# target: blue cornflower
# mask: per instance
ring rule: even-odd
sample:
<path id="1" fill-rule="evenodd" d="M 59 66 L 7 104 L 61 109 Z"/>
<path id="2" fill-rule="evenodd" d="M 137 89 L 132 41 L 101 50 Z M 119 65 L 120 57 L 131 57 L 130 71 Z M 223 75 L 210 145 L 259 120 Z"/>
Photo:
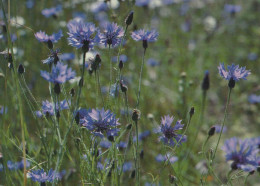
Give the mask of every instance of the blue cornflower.
<path id="1" fill-rule="evenodd" d="M 221 127 L 223 126 L 219 125 L 214 125 L 215 129 L 216 134 L 217 133 L 220 133 L 221 131 Z M 224 125 L 222 133 L 225 133 L 227 131 L 227 127 L 225 126 Z"/>
<path id="2" fill-rule="evenodd" d="M 60 50 L 59 49 L 53 50 L 51 48 L 51 53 L 47 59 L 43 60 L 42 61 L 43 64 L 53 64 L 51 63 L 57 64 L 57 63 L 59 60 L 59 55 L 58 57 Z"/>
<path id="3" fill-rule="evenodd" d="M 115 114 L 108 110 L 105 111 L 103 107 L 100 111 L 100 109 L 93 109 L 85 115 L 86 116 L 82 119 L 80 119 L 80 123 L 89 130 L 96 136 L 103 138 L 105 134 L 108 138 L 111 136 L 117 136 L 117 134 L 119 131 L 118 127 L 117 129 L 116 127 L 120 124 L 117 119 Z"/>
<path id="4" fill-rule="evenodd" d="M 48 173 L 46 171 L 45 173 L 43 169 L 39 170 L 32 170 L 32 171 L 28 173 L 28 177 L 32 179 L 32 181 L 37 182 L 43 183 L 44 182 L 52 182 L 59 179 L 59 173 L 57 173 L 51 169 L 50 169 Z"/>
<path id="5" fill-rule="evenodd" d="M 157 162 L 163 162 L 169 160 L 170 163 L 172 164 L 176 162 L 177 160 L 178 162 L 178 157 L 174 156 L 170 156 L 170 154 L 162 155 L 163 154 L 158 154 L 155 159 L 156 159 Z"/>
<path id="6" fill-rule="evenodd" d="M 133 166 L 132 163 L 133 162 L 125 162 L 123 165 L 123 172 L 131 171 Z"/>
<path id="7" fill-rule="evenodd" d="M 106 48 L 107 46 L 108 45 L 114 47 L 120 44 L 122 38 L 124 34 L 124 32 L 123 28 L 119 26 L 115 23 L 108 23 L 106 24 L 105 24 L 103 33 L 100 32 L 99 35 L 100 39 L 100 43 L 105 45 Z"/>
<path id="8" fill-rule="evenodd" d="M 143 6 L 148 6 L 150 2 L 150 0 L 137 0 L 135 4 L 135 5 L 140 7 Z"/>
<path id="9" fill-rule="evenodd" d="M 224 8 L 225 12 L 232 14 L 234 14 L 241 11 L 241 6 L 239 5 L 225 4 Z"/>
<path id="10" fill-rule="evenodd" d="M 124 64 L 126 62 L 128 58 L 127 57 L 127 56 L 123 54 L 119 56 L 119 61 L 122 61 Z M 117 56 L 113 56 L 115 57 L 112 57 L 112 62 L 117 62 Z"/>
<path id="11" fill-rule="evenodd" d="M 232 64 L 232 65 L 227 67 L 227 71 L 225 68 L 224 63 L 223 63 L 218 67 L 219 73 L 224 79 L 229 80 L 233 79 L 235 81 L 240 81 L 238 80 L 242 79 L 246 80 L 246 77 L 252 73 L 248 70 L 246 70 L 246 67 L 243 67 L 239 68 L 239 65 Z"/>
<path id="12" fill-rule="evenodd" d="M 69 80 L 73 79 L 76 75 L 75 71 L 74 71 L 70 68 L 68 68 L 68 65 L 64 65 L 63 63 L 59 62 L 58 61 L 57 65 L 52 67 L 52 72 L 50 73 L 45 71 L 41 71 L 41 76 L 46 80 L 53 83 L 64 83 Z"/>
<path id="13" fill-rule="evenodd" d="M 120 149 L 118 150 L 121 150 L 127 147 L 127 143 L 123 141 L 120 141 L 118 145 L 117 143 L 117 147 Z"/>
<path id="14" fill-rule="evenodd" d="M 187 139 L 187 137 L 180 134 L 177 134 L 176 131 L 183 129 L 184 124 L 181 124 L 181 120 L 178 120 L 173 128 L 171 125 L 174 119 L 173 116 L 171 118 L 168 114 L 168 116 L 164 116 L 161 121 L 161 125 L 159 129 L 162 134 L 162 135 L 159 139 L 165 143 L 166 145 L 175 146 L 177 143 L 180 144 L 183 142 L 185 142 Z"/>
<path id="15" fill-rule="evenodd" d="M 61 54 L 59 58 L 63 61 L 70 61 L 75 59 L 75 55 L 72 53 L 65 53 Z"/>
<path id="16" fill-rule="evenodd" d="M 148 66 L 154 67 L 159 65 L 160 63 L 156 60 L 153 58 L 149 58 L 146 63 L 147 63 Z"/>
<path id="17" fill-rule="evenodd" d="M 53 116 L 54 114 L 54 112 L 53 103 L 52 103 L 47 100 L 46 101 L 42 101 L 42 110 L 40 111 L 36 111 L 37 118 L 38 117 L 42 117 L 43 113 L 45 116 L 48 115 Z M 62 110 L 69 109 L 69 106 L 67 100 L 64 100 L 60 102 L 60 106 L 57 102 L 56 105 L 56 111 L 60 111 Z"/>
<path id="18" fill-rule="evenodd" d="M 148 31 L 147 29 L 147 31 L 143 29 L 142 29 L 132 32 L 131 36 L 133 40 L 138 41 L 143 41 L 143 48 L 145 48 L 145 50 L 148 46 L 148 42 L 153 42 L 157 40 L 159 34 L 156 30 Z"/>
<path id="19" fill-rule="evenodd" d="M 34 0 L 27 0 L 26 3 L 26 7 L 29 9 L 33 8 L 34 4 L 35 4 Z"/>
<path id="20" fill-rule="evenodd" d="M 74 21 L 70 21 L 67 25 L 68 31 L 69 29 L 68 35 L 69 35 L 68 39 L 69 45 L 70 45 L 77 48 L 77 49 L 82 48 L 82 49 L 84 52 L 88 52 L 90 50 L 88 49 L 93 49 L 94 45 L 94 44 L 99 42 L 99 38 L 98 34 L 96 34 L 97 29 L 93 23 L 85 23 L 82 21 L 78 21 L 72 20 Z"/>
<path id="21" fill-rule="evenodd" d="M 260 137 L 257 137 L 250 139 L 254 148 L 259 149 L 260 149 Z"/>
<path id="22" fill-rule="evenodd" d="M 0 114 L 3 114 L 4 112 L 4 106 L 0 106 Z M 5 108 L 5 113 L 7 113 L 7 108 Z"/>
<path id="23" fill-rule="evenodd" d="M 146 139 L 151 133 L 149 130 L 147 130 L 143 132 L 138 135 L 138 140 L 141 141 Z M 136 139 L 136 136 L 134 136 L 133 140 L 135 143 Z"/>
<path id="24" fill-rule="evenodd" d="M 112 144 L 112 143 L 106 140 L 102 140 L 99 145 L 101 146 L 99 147 L 106 148 L 110 148 Z"/>
<path id="25" fill-rule="evenodd" d="M 249 103 L 253 104 L 260 103 L 260 95 L 253 94 L 249 96 L 248 99 Z"/>
<path id="26" fill-rule="evenodd" d="M 42 15 L 43 15 L 48 18 L 48 17 L 52 16 L 56 17 L 58 13 L 62 11 L 62 5 L 58 5 L 58 6 L 42 10 Z"/>
<path id="27" fill-rule="evenodd" d="M 257 159 L 257 155 L 259 151 L 259 150 L 254 147 L 251 140 L 248 139 L 242 140 L 235 137 L 232 138 L 227 140 L 226 140 L 224 145 L 222 148 L 223 151 L 225 151 L 226 155 L 225 154 L 226 160 L 227 161 L 233 161 L 231 165 L 231 168 L 234 169 L 241 169 L 247 172 L 251 172 L 251 171 L 255 170 L 258 165 Z"/>
<path id="28" fill-rule="evenodd" d="M 92 3 L 90 8 L 92 13 L 96 14 L 97 13 L 101 12 L 102 11 L 106 11 L 108 8 L 107 4 L 103 1 L 99 1 Z"/>
<path id="29" fill-rule="evenodd" d="M 56 43 L 59 39 L 60 40 L 63 35 L 62 33 L 62 29 L 61 31 L 60 29 L 58 33 L 54 33 L 51 35 L 50 36 L 45 33 L 46 32 L 40 31 L 35 34 L 36 39 L 41 42 L 45 42 L 52 41 L 52 43 Z"/>

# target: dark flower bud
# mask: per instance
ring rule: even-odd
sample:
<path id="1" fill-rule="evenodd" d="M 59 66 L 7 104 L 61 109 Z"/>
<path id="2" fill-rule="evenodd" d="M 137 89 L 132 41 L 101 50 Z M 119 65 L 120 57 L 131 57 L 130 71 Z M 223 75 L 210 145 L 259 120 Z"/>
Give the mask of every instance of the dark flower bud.
<path id="1" fill-rule="evenodd" d="M 114 142 L 114 137 L 112 136 L 108 136 L 108 140 L 111 142 Z"/>
<path id="2" fill-rule="evenodd" d="M 99 54 L 96 54 L 95 58 L 94 62 L 95 60 L 95 63 L 100 64 L 102 62 L 101 58 Z"/>
<path id="3" fill-rule="evenodd" d="M 191 118 L 193 116 L 195 112 L 194 107 L 191 107 L 190 112 L 189 113 Z"/>
<path id="4" fill-rule="evenodd" d="M 83 44 L 82 48 L 82 52 L 85 53 L 89 51 L 89 41 L 84 41 Z"/>
<path id="5" fill-rule="evenodd" d="M 121 91 L 124 93 L 126 93 L 128 88 L 127 87 L 125 84 L 124 85 L 122 79 L 120 82 Z"/>
<path id="6" fill-rule="evenodd" d="M 169 175 L 169 181 L 172 185 L 176 180 L 176 177 L 172 175 Z"/>
<path id="7" fill-rule="evenodd" d="M 136 122 L 140 119 L 140 111 L 136 109 L 134 109 L 132 115 L 132 120 Z"/>
<path id="8" fill-rule="evenodd" d="M 59 60 L 59 58 L 57 54 L 55 54 L 54 57 L 54 61 L 53 61 L 55 65 L 56 65 Z"/>
<path id="9" fill-rule="evenodd" d="M 78 124 L 79 126 L 80 120 L 80 116 L 78 111 L 75 117 L 75 121 L 77 125 Z"/>
<path id="10" fill-rule="evenodd" d="M 54 91 L 57 95 L 60 94 L 61 90 L 60 88 L 60 84 L 59 83 L 55 83 L 54 87 Z"/>
<path id="11" fill-rule="evenodd" d="M 251 175 L 253 175 L 255 172 L 255 170 L 253 170 L 248 173 Z"/>
<path id="12" fill-rule="evenodd" d="M 230 78 L 228 85 L 230 89 L 231 87 L 231 89 L 235 87 L 235 80 L 232 78 Z"/>
<path id="13" fill-rule="evenodd" d="M 132 123 L 128 124 L 126 128 L 128 129 L 126 130 L 130 130 L 132 128 L 132 124 L 130 124 Z"/>
<path id="14" fill-rule="evenodd" d="M 82 77 L 79 82 L 79 87 L 83 87 L 83 81 L 84 81 Z"/>
<path id="15" fill-rule="evenodd" d="M 210 137 L 214 135 L 215 133 L 215 128 L 216 130 L 215 126 L 213 126 L 209 129 L 208 133 L 208 137 L 209 135 Z"/>
<path id="16" fill-rule="evenodd" d="M 51 40 L 48 40 L 47 43 L 48 47 L 50 50 L 53 49 L 53 44 Z"/>
<path id="17" fill-rule="evenodd" d="M 60 114 L 59 109 L 56 114 L 57 119 L 61 118 L 60 117 Z"/>
<path id="18" fill-rule="evenodd" d="M 25 71 L 25 69 L 23 65 L 21 63 L 18 68 L 18 72 L 19 74 L 23 74 Z"/>
<path id="19" fill-rule="evenodd" d="M 148 48 L 148 44 L 147 40 L 143 40 L 143 48 L 146 49 Z"/>
<path id="20" fill-rule="evenodd" d="M 101 59 L 99 54 L 98 53 L 95 57 L 94 61 L 92 61 L 90 65 L 91 65 L 91 68 L 90 68 L 92 72 L 97 70 L 99 67 L 102 60 Z"/>
<path id="21" fill-rule="evenodd" d="M 210 72 L 206 71 L 204 76 L 203 81 L 201 86 L 202 90 L 207 91 L 209 89 L 210 85 L 209 77 L 209 73 Z"/>
<path id="22" fill-rule="evenodd" d="M 121 71 L 124 66 L 123 62 L 121 61 L 123 60 L 120 60 L 119 64 L 119 68 Z"/>
<path id="23" fill-rule="evenodd" d="M 144 157 L 144 150 L 142 149 L 140 153 L 140 158 L 143 159 Z"/>
<path id="24" fill-rule="evenodd" d="M 231 165 L 232 170 L 237 170 L 238 169 L 236 161 L 235 163 L 234 161 Z"/>
<path id="25" fill-rule="evenodd" d="M 135 178 L 135 171 L 134 169 L 131 173 L 130 177 L 133 179 Z"/>
<path id="26" fill-rule="evenodd" d="M 128 26 L 132 23 L 133 19 L 134 12 L 132 10 L 127 17 L 125 21 L 126 25 Z"/>
<path id="27" fill-rule="evenodd" d="M 74 97 L 75 93 L 75 89 L 73 88 L 72 88 L 69 93 L 71 96 L 72 97 Z"/>

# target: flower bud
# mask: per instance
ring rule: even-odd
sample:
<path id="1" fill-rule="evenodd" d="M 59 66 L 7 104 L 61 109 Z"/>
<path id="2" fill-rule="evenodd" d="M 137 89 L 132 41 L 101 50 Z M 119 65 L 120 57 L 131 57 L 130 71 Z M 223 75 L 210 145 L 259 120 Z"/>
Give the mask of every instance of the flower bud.
<path id="1" fill-rule="evenodd" d="M 121 71 L 124 66 L 123 62 L 121 61 L 123 60 L 120 60 L 119 64 L 119 68 Z"/>
<path id="2" fill-rule="evenodd" d="M 132 120 L 136 122 L 140 119 L 140 111 L 136 109 L 134 109 L 132 115 Z"/>
<path id="3" fill-rule="evenodd" d="M 203 81 L 201 86 L 202 90 L 207 91 L 209 89 L 210 85 L 209 77 L 209 73 L 210 72 L 206 71 L 204 76 Z"/>
<path id="4" fill-rule="evenodd" d="M 135 171 L 134 169 L 131 173 L 131 176 L 130 176 L 132 179 L 135 178 Z"/>
<path id="5" fill-rule="evenodd" d="M 80 120 L 79 113 L 78 111 L 75 117 L 75 121 L 77 125 L 78 124 L 79 126 Z"/>
<path id="6" fill-rule="evenodd" d="M 230 89 L 231 87 L 231 89 L 235 87 L 235 80 L 232 78 L 230 78 L 228 85 Z"/>
<path id="7" fill-rule="evenodd" d="M 169 181 L 172 185 L 176 180 L 176 177 L 172 175 L 169 175 Z"/>
<path id="8" fill-rule="evenodd" d="M 72 88 L 69 93 L 71 96 L 72 97 L 74 97 L 75 93 L 75 89 L 73 88 Z"/>
<path id="9" fill-rule="evenodd" d="M 215 133 L 215 128 L 216 130 L 215 126 L 212 126 L 208 132 L 208 136 L 210 137 L 214 135 Z"/>
<path id="10" fill-rule="evenodd" d="M 61 91 L 60 86 L 60 84 L 59 83 L 55 83 L 54 88 L 54 92 L 58 95 L 59 95 Z"/>
<path id="11" fill-rule="evenodd" d="M 48 47 L 50 50 L 53 49 L 53 44 L 51 40 L 48 40 L 47 43 Z"/>
<path id="12" fill-rule="evenodd" d="M 84 82 L 83 78 L 81 78 L 78 85 L 80 86 L 78 87 L 83 87 L 83 80 Z"/>
<path id="13" fill-rule="evenodd" d="M 127 26 L 131 25 L 131 24 L 133 20 L 133 16 L 134 12 L 132 10 L 127 17 L 125 21 L 125 22 Z"/>
<path id="14" fill-rule="evenodd" d="M 125 84 L 124 85 L 122 79 L 120 82 L 121 91 L 124 93 L 126 93 L 128 88 L 127 87 Z"/>
<path id="15" fill-rule="evenodd" d="M 130 130 L 132 128 L 132 124 L 130 124 L 132 123 L 128 124 L 126 128 L 128 129 L 126 130 Z"/>
<path id="16" fill-rule="evenodd" d="M 191 107 L 190 112 L 189 113 L 191 118 L 193 116 L 195 112 L 194 107 Z"/>
<path id="17" fill-rule="evenodd" d="M 25 71 L 25 69 L 23 65 L 21 63 L 18 68 L 18 72 L 19 74 L 23 74 Z"/>
<path id="18" fill-rule="evenodd" d="M 142 149 L 140 153 L 140 159 L 143 159 L 144 157 L 144 150 Z"/>

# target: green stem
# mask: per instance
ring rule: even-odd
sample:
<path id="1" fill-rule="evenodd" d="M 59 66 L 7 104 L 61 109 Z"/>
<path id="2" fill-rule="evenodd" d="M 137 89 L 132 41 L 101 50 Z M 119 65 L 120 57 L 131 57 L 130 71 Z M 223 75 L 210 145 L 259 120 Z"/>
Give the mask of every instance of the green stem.
<path id="1" fill-rule="evenodd" d="M 230 100 L 231 92 L 232 88 L 229 88 L 228 96 L 225 108 L 224 118 L 222 124 L 220 133 L 217 143 L 216 147 L 214 151 L 212 159 L 212 163 L 213 163 L 218 147 L 221 137 L 222 133 L 223 133 L 223 129 L 225 125 L 225 121 L 227 117 L 227 113 L 228 107 Z"/>
<path id="2" fill-rule="evenodd" d="M 136 135 L 136 142 L 135 157 L 135 166 L 136 170 L 135 174 L 136 172 L 136 177 L 137 183 L 136 185 L 140 186 L 140 171 L 139 166 L 140 168 L 139 156 L 138 151 L 139 147 L 139 143 L 138 134 L 139 136 L 138 131 L 138 123 L 139 122 L 135 121 Z"/>
<path id="3" fill-rule="evenodd" d="M 143 57 L 142 58 L 142 62 L 140 74 L 139 79 L 139 85 L 138 92 L 137 103 L 136 108 L 140 107 L 139 106 L 139 103 L 141 91 L 141 85 L 142 79 L 142 75 L 144 63 L 144 61 L 146 49 L 144 47 Z"/>

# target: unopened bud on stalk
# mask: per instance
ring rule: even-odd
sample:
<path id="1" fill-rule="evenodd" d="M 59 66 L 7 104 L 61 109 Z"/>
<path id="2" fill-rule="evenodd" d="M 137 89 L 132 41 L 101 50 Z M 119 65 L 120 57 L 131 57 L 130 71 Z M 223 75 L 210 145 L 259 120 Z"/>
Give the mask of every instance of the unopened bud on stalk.
<path id="1" fill-rule="evenodd" d="M 210 137 L 214 135 L 215 134 L 215 130 L 216 130 L 215 126 L 212 126 L 208 132 L 208 136 Z"/>
<path id="2" fill-rule="evenodd" d="M 18 72 L 19 74 L 23 74 L 25 71 L 25 69 L 23 65 L 21 63 L 18 68 Z"/>
<path id="3" fill-rule="evenodd" d="M 207 91 L 208 90 L 210 86 L 209 73 L 207 70 L 205 73 L 201 87 L 203 91 Z"/>
<path id="4" fill-rule="evenodd" d="M 127 17 L 125 21 L 125 22 L 127 26 L 131 25 L 132 21 L 133 21 L 133 17 L 134 13 L 132 10 Z"/>
<path id="5" fill-rule="evenodd" d="M 134 108 L 132 115 L 132 120 L 136 122 L 140 119 L 140 114 L 141 114 L 139 110 L 135 109 Z"/>

